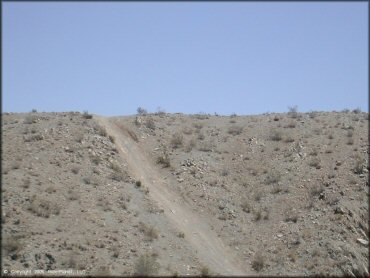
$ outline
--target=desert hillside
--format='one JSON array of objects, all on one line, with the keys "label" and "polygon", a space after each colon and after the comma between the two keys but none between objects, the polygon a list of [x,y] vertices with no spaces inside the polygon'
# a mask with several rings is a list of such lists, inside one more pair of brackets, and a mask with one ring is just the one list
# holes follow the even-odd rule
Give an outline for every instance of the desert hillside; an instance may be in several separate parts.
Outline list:
[{"label": "desert hillside", "polygon": [[77,112],[57,113],[2,113],[2,268],[9,272],[41,270],[48,271],[70,270],[77,275],[162,275],[167,276],[204,275],[336,275],[369,276],[368,171],[368,114],[359,111],[325,112],[269,114],[250,116],[224,116],[201,114],[192,115],[160,113],[148,113],[140,109],[138,116],[106,117]]}]

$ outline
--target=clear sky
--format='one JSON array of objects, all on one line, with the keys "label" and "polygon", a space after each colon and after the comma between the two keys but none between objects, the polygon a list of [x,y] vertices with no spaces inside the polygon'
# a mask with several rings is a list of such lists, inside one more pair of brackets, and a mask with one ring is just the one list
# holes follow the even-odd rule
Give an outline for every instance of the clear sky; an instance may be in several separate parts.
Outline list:
[{"label": "clear sky", "polygon": [[159,106],[167,112],[236,114],[243,115],[271,112],[288,112],[288,106],[298,105],[298,111],[307,112],[311,110],[328,111],[359,108],[368,112],[368,2],[333,2],[329,3],[311,2],[204,2],[200,3],[182,2],[106,2],[47,2],[19,3],[3,2],[2,19],[2,112],[56,111],[84,111],[104,115],[123,115],[134,114],[139,106],[146,108],[149,112],[155,112]]}]

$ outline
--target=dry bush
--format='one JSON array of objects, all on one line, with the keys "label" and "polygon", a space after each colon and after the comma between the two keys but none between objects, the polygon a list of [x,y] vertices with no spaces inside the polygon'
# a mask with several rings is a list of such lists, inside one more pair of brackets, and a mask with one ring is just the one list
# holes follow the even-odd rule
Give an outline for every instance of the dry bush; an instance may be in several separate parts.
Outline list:
[{"label": "dry bush", "polygon": [[191,139],[186,146],[185,149],[186,152],[190,152],[196,145],[196,141],[193,139]]},{"label": "dry bush", "polygon": [[359,154],[356,154],[354,158],[355,161],[353,171],[356,174],[363,174],[364,164],[365,161],[364,160]]},{"label": "dry bush", "polygon": [[98,135],[103,136],[101,137],[105,137],[107,136],[107,132],[105,128],[99,125],[95,125],[94,128],[94,129]]},{"label": "dry bush", "polygon": [[321,162],[319,158],[315,157],[311,159],[308,163],[308,165],[317,169],[320,169],[321,168],[320,163]]},{"label": "dry bush", "polygon": [[276,129],[273,129],[270,134],[269,139],[270,137],[270,140],[274,141],[278,141],[282,140],[282,132]]},{"label": "dry bush", "polygon": [[93,115],[89,114],[88,111],[84,111],[82,115],[83,118],[88,119],[92,119],[93,117]]},{"label": "dry bush", "polygon": [[23,247],[23,244],[20,239],[21,236],[9,235],[5,235],[2,240],[2,248],[5,254],[7,255],[12,253],[16,253],[20,251]]},{"label": "dry bush", "polygon": [[212,151],[212,147],[213,147],[211,143],[212,142],[203,142],[203,143],[199,145],[198,150],[204,152],[210,152]]},{"label": "dry bush", "polygon": [[324,188],[322,185],[316,184],[312,186],[310,190],[310,195],[314,197],[315,196],[319,196],[322,192],[323,194]]},{"label": "dry bush", "polygon": [[32,124],[37,122],[38,120],[38,116],[36,115],[30,115],[26,116],[26,117],[23,122],[25,124]]},{"label": "dry bush", "polygon": [[141,107],[138,107],[137,109],[137,113],[140,115],[146,115],[147,114],[147,110]]},{"label": "dry bush", "polygon": [[153,119],[151,118],[147,118],[145,122],[145,126],[149,129],[151,130],[155,130],[155,123]]},{"label": "dry bush", "polygon": [[201,274],[200,272],[201,277],[209,277],[210,275],[210,271],[208,267],[204,266],[201,268]]},{"label": "dry bush", "polygon": [[247,213],[250,213],[252,209],[252,206],[251,206],[249,201],[247,199],[243,199],[241,205],[242,210]]},{"label": "dry bush", "polygon": [[165,154],[159,156],[157,159],[157,164],[159,164],[163,165],[164,168],[166,168],[171,166],[170,161],[170,159],[167,153],[163,153]]},{"label": "dry bush", "polygon": [[195,118],[198,119],[202,120],[209,119],[209,116],[206,114],[201,112],[199,113],[194,115]]},{"label": "dry bush", "polygon": [[80,194],[76,191],[71,189],[69,189],[67,193],[67,198],[72,201],[74,200],[78,200],[80,198]]},{"label": "dry bush", "polygon": [[354,142],[353,138],[348,138],[347,143],[347,145],[353,145],[354,143]]},{"label": "dry bush", "polygon": [[284,220],[287,222],[292,222],[296,223],[298,220],[298,214],[295,209],[294,209],[291,207],[287,207],[284,212]]},{"label": "dry bush", "polygon": [[238,135],[242,133],[243,131],[243,127],[241,126],[232,126],[228,128],[228,133],[232,135]]},{"label": "dry bush", "polygon": [[278,183],[281,179],[281,175],[278,171],[274,170],[271,170],[267,175],[265,179],[265,183],[268,184],[274,184]]},{"label": "dry bush", "polygon": [[203,128],[203,124],[199,122],[196,122],[192,124],[194,128],[195,128],[199,130]]},{"label": "dry bush", "polygon": [[188,128],[187,126],[183,128],[182,132],[187,135],[190,135],[194,132],[193,131],[189,126]]},{"label": "dry bush", "polygon": [[157,239],[158,237],[158,233],[156,229],[154,227],[146,225],[145,223],[140,222],[139,225],[139,231],[143,233],[147,238],[149,241],[153,241],[153,239]]},{"label": "dry bush", "polygon": [[256,271],[258,272],[262,270],[264,266],[264,258],[260,252],[257,252],[253,258],[252,262],[251,265],[252,263],[252,268]]},{"label": "dry bush", "polygon": [[288,115],[292,118],[298,118],[298,114],[297,110],[298,112],[298,107],[296,106],[292,106],[294,107],[288,107],[288,111],[289,109]]},{"label": "dry bush", "polygon": [[156,259],[156,256],[148,254],[145,254],[140,256],[135,264],[135,271],[134,275],[141,276],[152,276],[158,273],[160,266]]},{"label": "dry bush", "polygon": [[25,142],[29,142],[40,141],[44,139],[44,136],[41,134],[30,134],[32,135],[24,136],[24,140]]},{"label": "dry bush", "polygon": [[284,139],[284,142],[289,143],[291,143],[295,141],[295,139],[290,135],[286,135]]},{"label": "dry bush", "polygon": [[201,132],[199,132],[198,135],[197,139],[198,138],[200,140],[204,140],[205,138],[204,134]]},{"label": "dry bush", "polygon": [[60,213],[60,209],[58,205],[54,204],[48,200],[39,198],[40,197],[33,196],[30,201],[30,203],[28,209],[30,211],[36,215],[40,217],[48,218],[52,215],[57,215]]},{"label": "dry bush", "polygon": [[296,126],[296,122],[294,121],[290,121],[287,125],[286,127],[289,128],[295,128]]},{"label": "dry bush", "polygon": [[179,133],[174,133],[172,137],[171,142],[170,142],[173,148],[178,148],[183,145],[183,135]]},{"label": "dry bush", "polygon": [[347,130],[347,137],[352,137],[353,135],[353,130],[349,130],[351,129]]},{"label": "dry bush", "polygon": [[81,168],[80,166],[73,166],[71,169],[72,173],[77,174],[78,174]]}]

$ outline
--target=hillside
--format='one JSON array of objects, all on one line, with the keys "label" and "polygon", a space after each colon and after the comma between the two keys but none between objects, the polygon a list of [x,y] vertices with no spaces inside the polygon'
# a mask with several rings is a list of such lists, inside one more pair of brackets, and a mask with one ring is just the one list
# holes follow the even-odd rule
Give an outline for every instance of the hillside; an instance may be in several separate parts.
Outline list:
[{"label": "hillside", "polygon": [[73,274],[112,275],[155,274],[164,275],[345,275],[368,276],[369,249],[368,200],[368,114],[357,111],[325,112],[270,114],[251,116],[213,116],[204,114],[190,115],[161,113],[109,118],[75,112],[63,113],[7,113],[2,115],[2,228],[3,270],[58,270],[73,269]]}]

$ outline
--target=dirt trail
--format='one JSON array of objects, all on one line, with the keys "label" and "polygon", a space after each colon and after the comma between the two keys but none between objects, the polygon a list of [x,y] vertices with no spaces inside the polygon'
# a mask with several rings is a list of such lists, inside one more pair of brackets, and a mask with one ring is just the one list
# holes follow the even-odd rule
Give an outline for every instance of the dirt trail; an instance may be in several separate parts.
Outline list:
[{"label": "dirt trail", "polygon": [[129,135],[121,130],[116,124],[117,118],[108,118],[96,116],[94,118],[102,125],[104,126],[109,134],[115,137],[115,143],[119,151],[124,157],[127,162],[132,175],[143,183],[149,190],[149,196],[163,208],[165,216],[168,217],[178,230],[185,234],[185,238],[195,250],[202,263],[206,265],[213,274],[224,275],[239,275],[243,276],[247,275],[248,266],[237,258],[233,253],[230,248],[225,245],[207,223],[198,216],[187,203],[181,202],[181,196],[169,188],[168,182],[161,177],[156,169],[157,166],[152,163],[138,145]]}]

